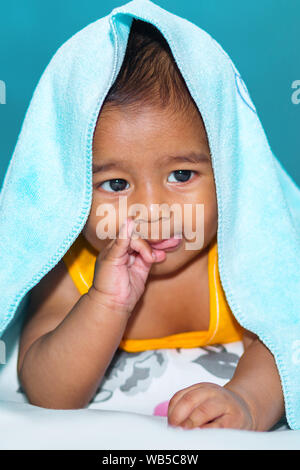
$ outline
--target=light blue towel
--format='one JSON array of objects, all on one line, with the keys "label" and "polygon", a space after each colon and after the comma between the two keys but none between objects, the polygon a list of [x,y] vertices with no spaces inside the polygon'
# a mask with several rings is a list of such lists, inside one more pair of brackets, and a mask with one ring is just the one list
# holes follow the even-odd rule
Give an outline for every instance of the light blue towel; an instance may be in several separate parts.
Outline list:
[{"label": "light blue towel", "polygon": [[92,23],[74,35],[59,48],[45,70],[33,94],[3,185],[0,202],[0,242],[1,264],[0,329],[1,335],[22,311],[20,307],[32,287],[57,264],[83,229],[91,208],[92,188],[92,139],[98,113],[108,91],[116,78],[121,66],[133,17],[150,22],[158,28],[167,40],[182,74],[203,118],[210,145],[217,191],[218,213],[218,229],[217,236],[220,278],[231,310],[241,325],[257,334],[275,356],[283,387],[288,423],[293,430],[300,428],[300,191],[273,154],[247,89],[237,69],[221,47],[211,36],[194,24],[165,10],[148,0],[134,0],[114,10],[108,15]]}]

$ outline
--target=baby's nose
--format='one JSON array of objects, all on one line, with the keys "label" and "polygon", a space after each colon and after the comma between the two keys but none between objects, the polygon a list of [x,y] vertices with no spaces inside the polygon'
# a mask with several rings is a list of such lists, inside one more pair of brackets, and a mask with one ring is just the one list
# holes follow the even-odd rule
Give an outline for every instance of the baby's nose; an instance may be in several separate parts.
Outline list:
[{"label": "baby's nose", "polygon": [[137,223],[156,223],[164,219],[170,219],[171,213],[170,206],[167,204],[152,203],[148,205],[144,204],[138,204],[137,208],[134,205],[130,207],[129,214],[133,214],[133,218],[137,214],[135,221]]},{"label": "baby's nose", "polygon": [[136,225],[134,230],[135,234],[143,238],[150,240],[154,242],[155,241],[169,238],[173,236],[173,228],[170,217],[164,216],[159,216],[158,218],[150,220],[146,219],[143,219],[140,217],[135,220]]}]

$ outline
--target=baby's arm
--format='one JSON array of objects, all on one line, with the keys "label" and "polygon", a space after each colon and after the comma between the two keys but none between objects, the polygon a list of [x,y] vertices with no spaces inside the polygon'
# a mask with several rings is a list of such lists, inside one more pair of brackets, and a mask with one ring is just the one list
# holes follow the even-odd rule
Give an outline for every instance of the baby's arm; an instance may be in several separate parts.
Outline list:
[{"label": "baby's arm", "polygon": [[273,356],[267,347],[256,337],[245,330],[244,344],[245,350],[239,361],[233,377],[224,387],[209,383],[200,383],[179,391],[170,400],[168,412],[168,421],[170,425],[176,426],[178,425],[190,429],[197,427],[206,428],[233,428],[260,431],[267,431],[278,422],[284,413],[284,401],[279,374]]},{"label": "baby's arm", "polygon": [[266,431],[276,424],[283,415],[285,410],[284,407],[284,399],[278,370],[273,356],[269,349],[257,338],[246,348],[237,366],[234,376],[224,387],[240,395],[245,400],[252,411],[251,412],[254,422],[254,430],[261,431]]},{"label": "baby's arm", "polygon": [[62,261],[33,289],[29,309],[31,315],[21,335],[18,363],[18,373],[20,381],[29,400],[33,404],[41,407],[61,409],[82,408],[88,404],[95,392],[121,340],[129,318],[137,302],[143,293],[150,268],[153,262],[164,259],[165,253],[154,249],[157,259],[153,260],[150,246],[144,239],[132,239],[133,225],[131,221],[128,226],[124,225],[122,229],[122,235],[111,241],[99,254],[96,260],[93,284],[87,293],[81,296],[72,291],[72,282]]},{"label": "baby's arm", "polygon": [[95,392],[99,383],[119,344],[128,319],[124,312],[119,311],[103,304],[92,297],[92,291],[82,296],[77,292],[62,260],[33,290],[28,308],[30,317],[22,332],[19,349],[18,368],[19,379],[30,403],[40,407],[60,409],[79,408],[86,406]]}]

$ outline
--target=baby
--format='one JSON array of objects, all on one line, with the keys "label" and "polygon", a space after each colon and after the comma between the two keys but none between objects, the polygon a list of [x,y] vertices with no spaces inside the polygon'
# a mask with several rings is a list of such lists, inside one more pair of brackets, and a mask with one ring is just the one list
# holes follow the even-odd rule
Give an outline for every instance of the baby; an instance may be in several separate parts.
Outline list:
[{"label": "baby", "polygon": [[[210,303],[208,273],[208,253],[217,236],[218,212],[215,184],[209,145],[203,120],[187,88],[165,39],[154,26],[134,18],[123,64],[117,79],[106,97],[99,114],[93,141],[93,197],[91,211],[81,234],[97,254],[92,284],[84,295],[80,295],[62,259],[32,290],[29,308],[30,314],[21,335],[18,362],[19,379],[31,404],[47,408],[68,409],[85,407],[93,397],[122,339],[159,338],[188,331],[207,331],[210,323]],[[211,383],[197,383],[177,392],[170,400],[168,410],[168,425],[186,428],[232,428],[261,431],[268,431],[284,415],[284,403],[280,380],[273,356],[256,335],[238,326],[242,334],[244,352],[230,381],[224,387]],[[192,242],[186,234],[199,232],[196,208],[204,205],[203,244],[186,250],[187,242]],[[183,215],[188,204],[193,211],[178,224],[173,211],[155,213],[154,205],[170,208],[174,203]],[[113,207],[105,219],[108,227],[116,227],[116,232],[99,224],[99,207]],[[127,200],[128,213],[119,217],[120,195]],[[138,218],[129,210],[138,204],[147,209]],[[167,242],[164,230],[166,222],[171,228]],[[154,227],[159,231],[157,236],[152,235]]]}]

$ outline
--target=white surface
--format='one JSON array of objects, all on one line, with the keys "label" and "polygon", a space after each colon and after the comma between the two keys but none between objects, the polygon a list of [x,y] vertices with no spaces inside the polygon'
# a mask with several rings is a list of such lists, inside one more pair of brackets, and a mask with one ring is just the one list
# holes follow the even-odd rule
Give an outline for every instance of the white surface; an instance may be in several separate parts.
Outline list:
[{"label": "white surface", "polygon": [[206,430],[196,429],[187,431],[177,428],[168,427],[166,418],[160,417],[144,416],[132,413],[86,409],[82,410],[47,410],[27,404],[17,404],[13,402],[0,402],[1,422],[1,449],[103,449],[108,450],[123,449],[169,449],[201,450],[210,449],[300,449],[300,431],[280,431],[264,433],[224,429]]},{"label": "white surface", "polygon": [[[131,411],[111,411],[97,408],[105,405],[95,401],[89,408],[81,410],[50,410],[34,406],[28,403],[24,394],[19,392],[19,385],[16,373],[16,364],[20,323],[18,320],[14,327],[2,338],[6,345],[6,364],[0,366],[0,449],[99,449],[103,450],[118,449],[148,449],[152,450],[173,449],[296,449],[300,450],[300,431],[292,431],[283,426],[275,431],[262,433],[224,429],[208,430],[186,430],[168,427],[166,417],[148,415],[135,413]],[[123,375],[115,377],[109,375],[104,387],[117,391],[116,384],[124,384]],[[153,380],[142,382],[144,391],[152,390]],[[188,385],[184,376],[181,382],[174,382],[171,386],[175,388]],[[176,363],[178,368],[185,356],[180,354]],[[174,363],[168,359],[168,367],[175,367]],[[193,355],[188,359],[195,359],[191,350],[186,356]],[[132,394],[134,388],[130,388],[130,396],[134,398]],[[231,345],[232,351],[239,345]],[[161,397],[158,393],[154,402]],[[179,376],[183,368],[177,370]],[[128,404],[135,402],[129,399]],[[219,366],[223,364],[219,359]],[[173,358],[177,357],[174,351]],[[148,389],[144,386],[149,383]],[[236,353],[242,352],[235,349]],[[161,399],[166,399],[164,394]],[[121,406],[127,406],[125,402]]]}]

